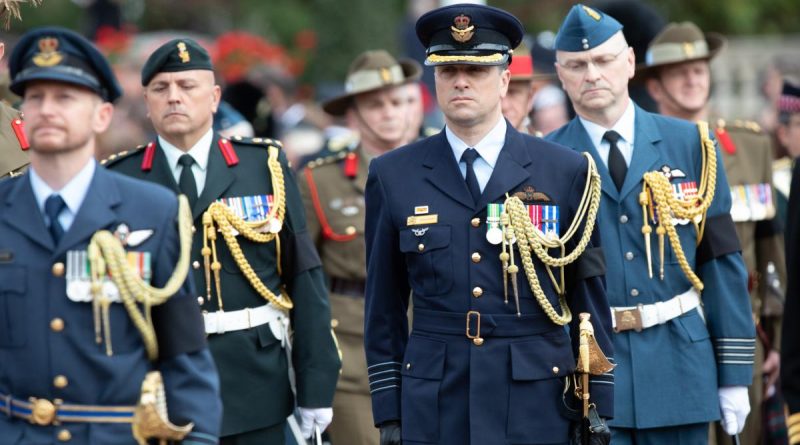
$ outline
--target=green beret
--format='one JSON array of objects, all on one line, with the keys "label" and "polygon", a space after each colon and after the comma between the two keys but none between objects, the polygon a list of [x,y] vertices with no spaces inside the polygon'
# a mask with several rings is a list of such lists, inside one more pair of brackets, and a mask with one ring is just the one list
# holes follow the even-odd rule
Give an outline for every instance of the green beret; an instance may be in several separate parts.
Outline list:
[{"label": "green beret", "polygon": [[143,67],[141,76],[142,86],[147,86],[155,75],[162,72],[175,72],[193,70],[213,70],[210,57],[207,51],[195,41],[187,38],[171,40],[160,47],[149,57]]}]

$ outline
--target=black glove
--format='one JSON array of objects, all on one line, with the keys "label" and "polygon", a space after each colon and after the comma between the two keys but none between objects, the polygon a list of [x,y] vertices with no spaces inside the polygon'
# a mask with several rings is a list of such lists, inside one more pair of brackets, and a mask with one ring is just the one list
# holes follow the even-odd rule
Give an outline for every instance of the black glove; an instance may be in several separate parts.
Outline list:
[{"label": "black glove", "polygon": [[399,421],[388,421],[380,424],[380,445],[401,445],[401,429]]},{"label": "black glove", "polygon": [[609,445],[611,441],[611,433],[604,419],[601,418],[594,407],[591,407],[587,418],[583,418],[579,421],[572,424],[572,429],[570,445]]}]

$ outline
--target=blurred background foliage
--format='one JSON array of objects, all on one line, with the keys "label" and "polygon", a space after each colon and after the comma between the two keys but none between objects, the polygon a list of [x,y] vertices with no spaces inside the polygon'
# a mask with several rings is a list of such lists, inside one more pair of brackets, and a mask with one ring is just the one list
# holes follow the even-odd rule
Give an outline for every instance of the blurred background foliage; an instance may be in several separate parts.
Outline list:
[{"label": "blurred background foliage", "polygon": [[[23,21],[14,23],[7,34],[19,34],[30,27],[56,24],[78,30],[90,36],[97,27],[97,17],[107,17],[109,12],[118,11],[118,24],[124,28],[141,32],[167,30],[184,30],[207,35],[212,38],[232,30],[248,31],[284,47],[292,55],[303,45],[304,70],[299,80],[308,83],[341,82],[353,57],[365,49],[385,48],[397,54],[406,54],[408,44],[414,44],[409,0],[91,0],[45,0],[40,8],[22,7]],[[704,30],[721,32],[728,35],[796,34],[800,32],[800,0],[694,0],[642,1],[668,21],[693,20]],[[554,31],[574,1],[558,0],[490,0],[488,4],[509,10],[521,19],[530,34],[549,29]],[[436,4],[436,0],[414,0],[420,3]],[[599,2],[586,1],[591,5]]]}]

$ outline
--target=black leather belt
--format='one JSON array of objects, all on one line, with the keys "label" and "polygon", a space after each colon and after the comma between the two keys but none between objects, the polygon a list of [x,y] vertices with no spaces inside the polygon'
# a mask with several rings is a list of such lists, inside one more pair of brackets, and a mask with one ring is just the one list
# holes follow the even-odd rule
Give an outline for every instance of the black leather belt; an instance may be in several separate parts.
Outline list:
[{"label": "black leather belt", "polygon": [[332,277],[330,280],[330,286],[329,288],[331,293],[354,297],[363,298],[365,291],[365,280],[354,280]]}]

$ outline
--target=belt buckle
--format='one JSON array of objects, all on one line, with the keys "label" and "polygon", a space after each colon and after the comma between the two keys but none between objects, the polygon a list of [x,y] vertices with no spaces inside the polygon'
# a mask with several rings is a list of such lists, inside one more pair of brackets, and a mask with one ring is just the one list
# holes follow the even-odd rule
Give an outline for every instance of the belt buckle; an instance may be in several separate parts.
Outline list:
[{"label": "belt buckle", "polygon": [[[480,335],[480,320],[481,316],[480,312],[474,311],[468,311],[466,315],[466,338],[471,339],[476,346],[480,346],[484,343],[484,339]],[[474,335],[472,335],[470,327],[471,317],[476,315],[476,331]]]},{"label": "belt buckle", "polygon": [[641,310],[642,305],[641,304],[633,308],[627,309],[615,309],[614,311],[615,325],[616,323],[615,332],[620,332],[628,330],[634,330],[637,332],[641,332],[643,328]]},{"label": "belt buckle", "polygon": [[53,424],[57,424],[56,420],[57,416],[57,407],[59,400],[54,403],[46,399],[40,399],[33,397],[29,399],[31,406],[30,423],[42,426],[47,426]]}]

